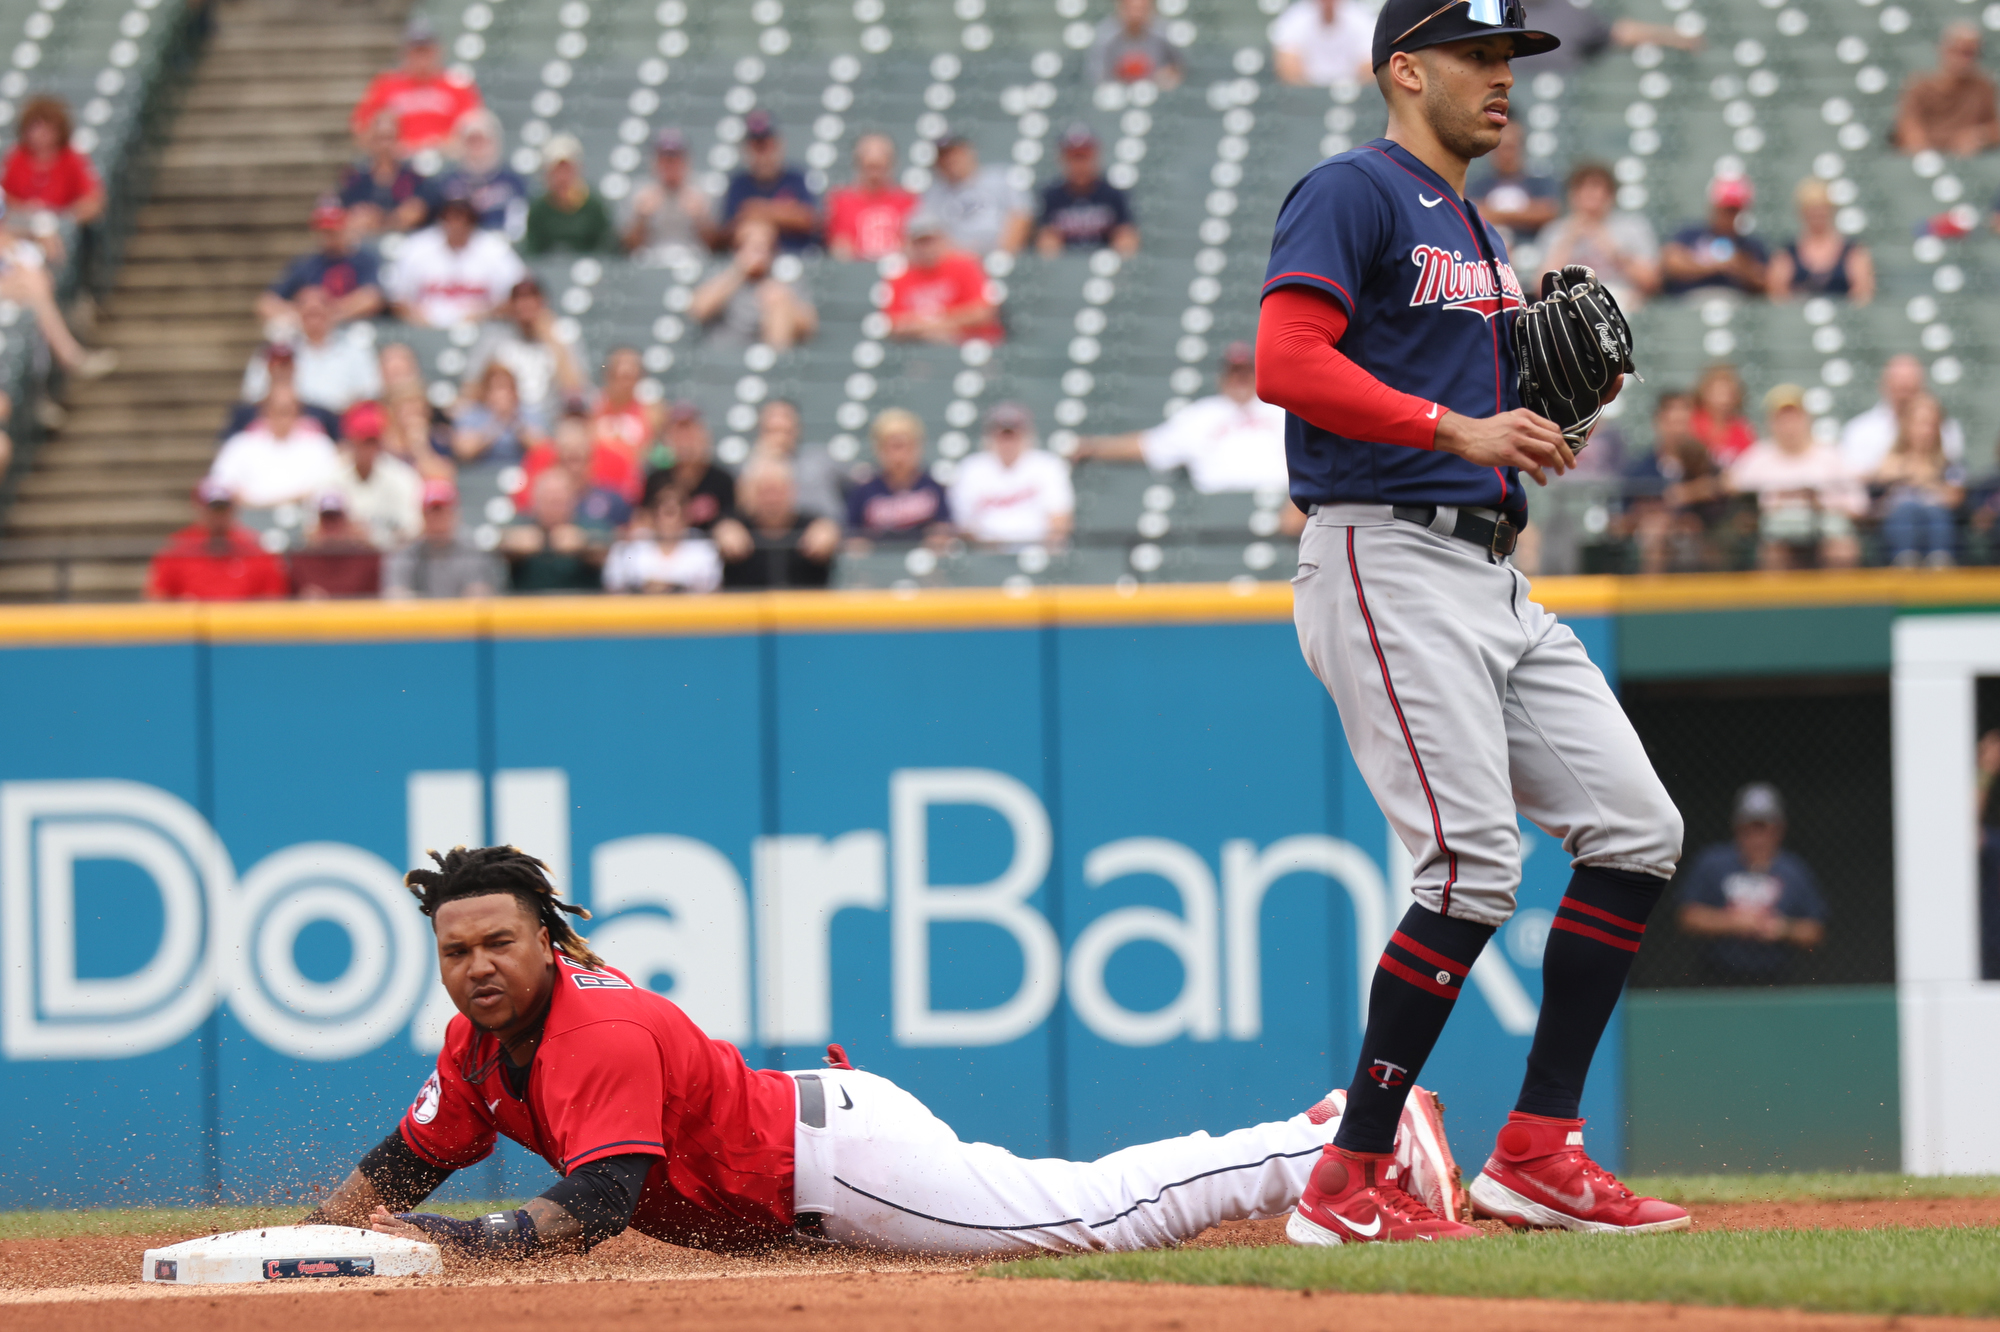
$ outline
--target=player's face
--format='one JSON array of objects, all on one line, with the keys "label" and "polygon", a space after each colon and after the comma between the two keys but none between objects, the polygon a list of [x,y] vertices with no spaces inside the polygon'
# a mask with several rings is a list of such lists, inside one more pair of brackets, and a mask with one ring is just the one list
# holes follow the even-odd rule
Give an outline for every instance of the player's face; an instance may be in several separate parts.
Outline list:
[{"label": "player's face", "polygon": [[1509,94],[1513,81],[1510,65],[1512,38],[1482,37],[1441,45],[1420,53],[1426,75],[1424,102],[1426,115],[1444,148],[1467,161],[1484,155],[1498,146],[1507,124]]},{"label": "player's face", "polygon": [[549,935],[512,894],[500,893],[455,900],[440,907],[434,918],[442,981],[455,1006],[477,1027],[505,1037],[536,1017],[551,985],[554,965]]}]

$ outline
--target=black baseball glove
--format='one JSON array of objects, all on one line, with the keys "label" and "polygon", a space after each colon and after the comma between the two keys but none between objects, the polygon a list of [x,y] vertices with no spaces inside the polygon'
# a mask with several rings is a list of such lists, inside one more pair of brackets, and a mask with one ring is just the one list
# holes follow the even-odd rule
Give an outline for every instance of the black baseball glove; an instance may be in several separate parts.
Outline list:
[{"label": "black baseball glove", "polygon": [[1632,333],[1616,301],[1588,266],[1570,264],[1561,271],[1544,273],[1541,299],[1523,309],[1514,321],[1513,334],[1519,370],[1519,391],[1524,406],[1558,425],[1573,451],[1581,451],[1620,375],[1634,372]]}]

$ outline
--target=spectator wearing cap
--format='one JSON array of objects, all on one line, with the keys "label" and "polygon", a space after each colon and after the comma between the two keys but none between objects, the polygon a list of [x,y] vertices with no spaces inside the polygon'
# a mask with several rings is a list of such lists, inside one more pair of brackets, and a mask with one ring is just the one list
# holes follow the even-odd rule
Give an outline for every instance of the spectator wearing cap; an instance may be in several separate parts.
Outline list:
[{"label": "spectator wearing cap", "polygon": [[383,390],[379,359],[370,345],[336,328],[332,300],[321,287],[302,287],[292,301],[299,321],[296,335],[253,356],[246,368],[240,396],[244,405],[263,401],[272,383],[271,368],[273,358],[281,355],[290,361],[291,382],[302,406],[325,422],[330,417],[336,419],[357,402],[378,398]]},{"label": "spectator wearing cap", "polygon": [[679,493],[669,486],[658,487],[648,506],[637,514],[627,537],[613,545],[604,563],[603,584],[606,591],[628,593],[710,593],[720,588],[723,572],[721,560],[711,540],[688,530]]},{"label": "spectator wearing cap", "polygon": [[1705,848],[1679,876],[1677,922],[1681,932],[1708,940],[1707,961],[1713,980],[1726,984],[1765,984],[1783,978],[1793,957],[1816,948],[1824,939],[1828,908],[1814,872],[1804,860],[1784,847],[1786,820],[1782,797],[1770,783],[1752,782],[1739,790],[1734,801],[1734,839]]},{"label": "spectator wearing cap", "polygon": [[1465,195],[1491,223],[1500,228],[1511,246],[1529,244],[1559,215],[1561,187],[1553,178],[1529,171],[1525,148],[1525,133],[1519,121],[1509,120],[1494,151],[1481,162],[1479,173],[1469,179]]},{"label": "spectator wearing cap", "polygon": [[763,221],[775,228],[778,248],[788,253],[804,250],[815,244],[820,224],[818,201],[800,168],[785,161],[783,140],[770,113],[757,108],[746,117],[742,152],[744,164],[731,176],[722,207],[722,224],[732,240],[741,241],[737,234],[745,223]]},{"label": "spectator wearing cap", "polygon": [[1077,123],[1066,132],[1061,142],[1063,177],[1043,187],[1036,245],[1042,254],[1052,257],[1066,250],[1109,248],[1127,256],[1139,249],[1139,233],[1125,192],[1105,181],[1101,170],[1098,139],[1087,127]]},{"label": "spectator wearing cap", "polygon": [[1769,252],[1760,240],[1743,229],[1743,218],[1755,196],[1749,179],[1735,175],[1716,176],[1709,188],[1710,212],[1705,222],[1686,225],[1669,239],[1661,254],[1667,293],[1680,294],[1707,288],[1723,288],[1749,295],[1765,295],[1769,285]]},{"label": "spectator wearing cap", "polygon": [[949,489],[951,511],[957,528],[969,540],[1005,549],[1065,542],[1072,528],[1075,504],[1068,463],[1037,445],[1032,418],[1020,405],[1005,401],[988,410],[981,449],[961,461]]},{"label": "spectator wearing cap", "polygon": [[425,327],[448,328],[460,323],[482,321],[507,299],[514,287],[528,272],[503,235],[478,226],[478,213],[467,196],[455,192],[442,201],[437,222],[405,239],[388,274],[387,286],[394,311],[403,321]]},{"label": "spectator wearing cap", "polygon": [[[1285,411],[1257,398],[1253,347],[1248,342],[1236,342],[1225,350],[1218,373],[1218,393],[1183,405],[1160,425],[1141,432],[1081,439],[1073,458],[1080,462],[1087,459],[1145,463],[1157,473],[1184,467],[1195,490],[1205,494],[1266,491],[1286,492],[1289,482],[1285,449]],[[1287,503],[1281,510],[1284,522],[1297,514],[1296,530],[1303,530],[1303,514]]]},{"label": "spectator wearing cap", "polygon": [[340,455],[330,490],[343,498],[345,512],[379,550],[393,550],[416,538],[422,527],[423,479],[412,465],[386,451],[383,444],[387,416],[376,402],[361,402],[350,408],[342,418]]},{"label": "spectator wearing cap", "polygon": [[151,562],[144,594],[149,601],[233,601],[289,597],[290,583],[281,560],[263,549],[256,535],[235,522],[235,504],[228,485],[212,477],[199,482],[194,493],[198,520],[172,535]]},{"label": "spectator wearing cap", "polygon": [[504,465],[522,462],[534,449],[545,444],[546,434],[523,410],[515,374],[505,363],[490,359],[454,412],[449,447],[452,458],[460,465]]},{"label": "spectator wearing cap", "polygon": [[1704,44],[1700,35],[1683,33],[1671,25],[1648,22],[1627,17],[1609,19],[1590,7],[1590,0],[1528,0],[1527,13],[1528,26],[1556,37],[1561,45],[1537,56],[1533,71],[1566,74],[1595,60],[1613,47],[1625,49],[1648,45],[1698,52]]},{"label": "spectator wearing cap", "polygon": [[611,211],[585,180],[582,145],[573,135],[559,133],[544,145],[544,192],[530,204],[522,250],[530,257],[559,252],[584,254],[621,252],[623,247]]},{"label": "spectator wearing cap", "polygon": [[589,387],[572,342],[564,338],[538,281],[530,275],[514,283],[506,304],[495,312],[496,322],[490,323],[468,356],[468,385],[476,383],[489,364],[502,364],[513,374],[522,413],[537,429],[547,431],[562,401],[581,397]]},{"label": "spectator wearing cap", "polygon": [[535,478],[530,487],[528,502],[515,522],[502,531],[499,549],[509,568],[509,588],[516,593],[598,592],[603,588],[602,572],[609,546],[605,531],[579,521],[579,502],[583,497],[573,473],[562,467],[550,467]]},{"label": "spectator wearing cap", "polygon": [[1018,253],[1028,241],[1032,223],[1029,197],[1011,183],[1006,168],[981,166],[974,146],[962,135],[949,135],[937,142],[933,179],[919,201],[919,211],[941,219],[954,247],[981,257],[993,252]]},{"label": "spectator wearing cap", "polygon": [[1154,0],[1115,0],[1115,12],[1101,21],[1086,57],[1087,76],[1092,83],[1149,81],[1166,90],[1178,87],[1183,75],[1183,61],[1179,49],[1169,38],[1164,24],[1157,17]]},{"label": "spectator wearing cap", "polygon": [[1325,87],[1372,78],[1372,49],[1375,14],[1357,0],[1296,0],[1279,15],[1269,29],[1275,75],[1286,84]]},{"label": "spectator wearing cap", "polygon": [[316,500],[317,523],[301,548],[290,556],[289,567],[293,596],[306,600],[376,597],[381,591],[382,555],[348,513],[345,496],[339,490],[329,490]]},{"label": "spectator wearing cap", "polygon": [[422,529],[420,537],[392,553],[383,565],[383,596],[390,598],[448,598],[492,596],[505,585],[506,566],[496,554],[481,550],[461,533],[457,488],[449,479],[435,478],[425,482],[422,494]]},{"label": "spectator wearing cap", "polygon": [[759,341],[781,352],[813,337],[817,330],[817,311],[797,285],[774,276],[773,267],[778,256],[779,232],[768,216],[745,218],[734,227],[734,250],[728,259],[713,266],[710,275],[694,289],[688,313],[704,328],[707,340],[720,345],[744,347]]},{"label": "spectator wearing cap", "polygon": [[630,519],[633,501],[641,495],[642,486],[637,466],[621,453],[595,444],[589,417],[579,404],[565,411],[555,425],[552,439],[531,449],[522,461],[524,482],[512,498],[519,509],[528,507],[535,483],[542,473],[555,467],[568,471],[575,485],[576,521],[587,529],[607,536]]},{"label": "spectator wearing cap", "polygon": [[1901,94],[1892,139],[1897,150],[1911,154],[1928,150],[1956,156],[1971,156],[2000,145],[2000,105],[1993,80],[1980,68],[1982,37],[1976,25],[1964,21],[1948,24],[1940,38],[1938,67],[1932,73],[1912,73]]},{"label": "spectator wearing cap", "polygon": [[723,587],[729,590],[826,587],[830,581],[832,561],[840,546],[841,526],[831,519],[804,514],[798,507],[793,470],[788,461],[771,454],[753,455],[739,478],[738,513],[717,523],[712,536],[724,562]]},{"label": "spectator wearing cap", "polygon": [[386,110],[375,117],[362,137],[362,159],[346,168],[337,197],[355,221],[357,232],[370,236],[386,231],[403,233],[423,224],[429,211],[423,189],[423,178],[414,170],[400,145],[395,112]]},{"label": "spectator wearing cap", "polygon": [[420,15],[411,19],[405,29],[400,66],[375,76],[351,115],[351,128],[357,141],[363,140],[378,116],[386,111],[395,114],[402,151],[409,153],[443,144],[464,115],[482,106],[481,94],[469,77],[445,69],[437,36],[429,21]]},{"label": "spectator wearing cap", "polygon": [[855,176],[851,184],[832,189],[827,196],[826,244],[834,259],[873,262],[904,248],[906,223],[918,201],[915,195],[901,187],[894,178],[896,151],[894,141],[884,133],[862,135],[853,149]]},{"label": "spectator wearing cap", "polygon": [[953,344],[975,339],[994,343],[1005,337],[990,283],[980,259],[951,247],[942,219],[920,212],[909,224],[908,262],[901,273],[889,280],[889,301],[884,311],[890,320],[890,337],[897,340]]},{"label": "spectator wearing cap", "polygon": [[296,394],[288,383],[274,383],[252,422],[225,442],[213,462],[208,476],[224,485],[237,502],[253,510],[313,500],[333,483],[339,462],[333,445],[319,422],[301,412]]},{"label": "spectator wearing cap", "polygon": [[1859,306],[1870,303],[1875,291],[1875,270],[1868,246],[1841,233],[1835,223],[1836,214],[1826,182],[1816,177],[1806,177],[1795,189],[1794,200],[1801,224],[1799,235],[1779,249],[1768,266],[1768,295],[1779,300],[1800,296],[1842,297]]},{"label": "spectator wearing cap", "polygon": [[1739,456],[1726,473],[1726,484],[1735,493],[1756,495],[1758,506],[1759,566],[1768,569],[1792,568],[1801,558],[1824,567],[1853,567],[1860,559],[1854,521],[1867,510],[1868,496],[1861,478],[1849,468],[1833,444],[1816,439],[1800,386],[1780,383],[1764,396],[1769,434]]},{"label": "spectator wearing cap", "polygon": [[756,431],[752,443],[752,453],[778,457],[792,466],[798,509],[808,516],[842,520],[846,512],[842,469],[823,443],[803,441],[802,418],[797,405],[786,398],[768,398],[759,408]]},{"label": "spectator wearing cap", "polygon": [[455,195],[466,198],[472,205],[480,227],[517,242],[524,234],[531,190],[525,178],[506,163],[503,154],[503,138],[499,119],[483,106],[464,115],[455,130],[447,153],[452,165],[429,181],[424,191],[427,209],[435,214],[445,198]]},{"label": "spectator wearing cap", "polygon": [[648,504],[660,486],[671,486],[681,497],[686,524],[707,533],[736,507],[736,480],[727,472],[713,465],[712,439],[701,410],[691,402],[676,403],[668,413],[662,449],[644,484]]},{"label": "spectator wearing cap", "polygon": [[[39,216],[66,217],[83,227],[96,222],[104,213],[106,193],[90,157],[72,146],[72,126],[67,104],[59,97],[43,94],[29,98],[20,109],[17,139],[0,170],[0,185],[13,225],[34,232],[44,230],[34,224]],[[62,242],[51,228],[41,242],[49,258],[59,263],[65,258]]]},{"label": "spectator wearing cap", "polygon": [[258,296],[257,313],[267,326],[276,325],[281,330],[297,327],[298,317],[293,303],[299,291],[311,286],[323,290],[332,300],[335,323],[374,317],[384,308],[383,289],[378,259],[372,249],[360,244],[358,227],[334,195],[321,196],[312,215],[312,226],[320,241],[320,249],[291,261],[277,281]]},{"label": "spectator wearing cap", "polygon": [[949,536],[951,514],[945,489],[923,468],[925,433],[921,419],[909,411],[893,407],[878,414],[871,427],[876,466],[875,475],[854,488],[848,499],[847,522],[850,549],[863,554],[878,542],[938,542]]},{"label": "spectator wearing cap", "polygon": [[1543,269],[1558,270],[1573,263],[1591,267],[1623,308],[1633,311],[1660,289],[1659,245],[1653,229],[1641,214],[1615,209],[1617,185],[1611,169],[1599,162],[1581,162],[1571,169],[1565,185],[1569,213],[1540,232]]},{"label": "spectator wearing cap", "polygon": [[[1905,352],[1888,357],[1879,376],[1878,399],[1870,408],[1847,421],[1840,432],[1839,445],[1842,457],[1857,475],[1871,475],[1881,466],[1897,439],[1907,407],[1927,390],[1927,372],[1920,358]],[[1948,417],[1942,424],[1940,433],[1945,459],[1955,465],[1963,462],[1965,453],[1965,433],[1960,421]]]},{"label": "spectator wearing cap", "polygon": [[635,189],[626,201],[620,225],[623,243],[627,252],[660,255],[670,251],[696,251],[706,249],[717,237],[712,199],[692,179],[685,137],[681,130],[671,127],[660,130],[654,141],[654,166],[652,179]]}]

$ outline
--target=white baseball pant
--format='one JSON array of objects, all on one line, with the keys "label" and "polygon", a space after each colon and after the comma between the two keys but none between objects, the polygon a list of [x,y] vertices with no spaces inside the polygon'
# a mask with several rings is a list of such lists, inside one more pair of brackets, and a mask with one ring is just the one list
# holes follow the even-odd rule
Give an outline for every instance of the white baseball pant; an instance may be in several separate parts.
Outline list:
[{"label": "white baseball pant", "polygon": [[1305,1113],[1214,1137],[1201,1133],[1126,1148],[1091,1162],[1021,1158],[996,1145],[966,1142],[911,1094],[880,1076],[852,1070],[822,1069],[799,1075],[802,1114],[796,1128],[794,1209],[819,1218],[816,1234],[838,1243],[904,1254],[983,1256],[1151,1249],[1179,1244],[1221,1221],[1281,1216],[1295,1206],[1339,1119],[1315,1125]]},{"label": "white baseball pant", "polygon": [[1562,841],[1574,864],[1671,876],[1681,848],[1683,823],[1611,689],[1572,631],[1530,598],[1526,577],[1476,545],[1447,535],[1458,511],[1442,505],[1430,529],[1393,517],[1389,505],[1322,505],[1302,533],[1295,587],[1295,625],[1306,661],[1334,698],[1355,763],[1413,861],[1415,898],[1447,916],[1498,926],[1513,913],[1522,865],[1517,812]]}]

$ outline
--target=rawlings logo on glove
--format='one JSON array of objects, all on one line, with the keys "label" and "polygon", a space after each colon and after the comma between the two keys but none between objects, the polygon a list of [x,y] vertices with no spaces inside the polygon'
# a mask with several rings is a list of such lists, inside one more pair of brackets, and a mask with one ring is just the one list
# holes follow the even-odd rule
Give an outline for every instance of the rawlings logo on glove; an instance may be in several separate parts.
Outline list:
[{"label": "rawlings logo on glove", "polygon": [[1558,425],[1573,450],[1580,451],[1623,374],[1634,373],[1631,330],[1612,295],[1586,265],[1572,265],[1544,275],[1541,299],[1518,313],[1513,328],[1522,405]]}]

